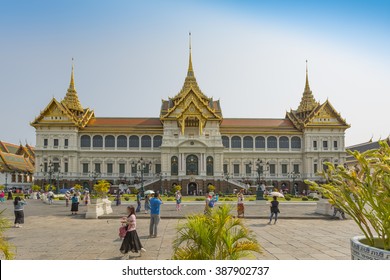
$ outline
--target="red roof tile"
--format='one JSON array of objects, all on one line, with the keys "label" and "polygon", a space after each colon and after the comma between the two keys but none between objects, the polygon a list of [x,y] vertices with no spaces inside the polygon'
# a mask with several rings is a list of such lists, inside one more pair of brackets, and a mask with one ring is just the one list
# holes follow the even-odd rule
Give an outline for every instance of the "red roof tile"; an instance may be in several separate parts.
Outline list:
[{"label": "red roof tile", "polygon": [[221,125],[221,128],[232,127],[263,127],[284,128],[295,128],[292,122],[288,119],[263,119],[243,118],[224,118]]},{"label": "red roof tile", "polygon": [[87,127],[108,126],[162,126],[162,124],[159,118],[94,118],[90,120],[90,121],[87,125]]}]

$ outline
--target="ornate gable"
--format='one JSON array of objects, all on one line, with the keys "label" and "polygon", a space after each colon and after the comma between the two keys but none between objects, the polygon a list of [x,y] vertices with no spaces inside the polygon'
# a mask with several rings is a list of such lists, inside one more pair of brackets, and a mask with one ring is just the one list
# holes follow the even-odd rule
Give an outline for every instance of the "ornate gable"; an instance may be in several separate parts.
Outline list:
[{"label": "ornate gable", "polygon": [[192,63],[192,58],[191,47],[190,45],[189,64],[186,78],[185,79],[184,84],[180,92],[174,97],[167,100],[162,100],[162,105],[160,115],[160,119],[162,122],[167,121],[177,121],[179,126],[180,126],[183,134],[185,127],[199,127],[199,132],[201,133],[206,124],[206,122],[212,120],[222,122],[222,113],[219,106],[219,102],[217,102],[203,94],[198,85],[194,73]]},{"label": "ornate gable", "polygon": [[41,111],[40,115],[30,124],[34,126],[40,124],[46,124],[71,123],[76,124],[72,115],[65,107],[54,98],[53,98],[43,111]]},{"label": "ornate gable", "polygon": [[346,120],[342,118],[340,114],[336,111],[329,101],[328,100],[321,105],[316,107],[308,117],[305,121],[305,127],[322,126],[327,126],[325,127],[333,126],[331,127],[337,126],[341,126],[347,128],[351,127],[350,126],[350,125],[346,123]]}]

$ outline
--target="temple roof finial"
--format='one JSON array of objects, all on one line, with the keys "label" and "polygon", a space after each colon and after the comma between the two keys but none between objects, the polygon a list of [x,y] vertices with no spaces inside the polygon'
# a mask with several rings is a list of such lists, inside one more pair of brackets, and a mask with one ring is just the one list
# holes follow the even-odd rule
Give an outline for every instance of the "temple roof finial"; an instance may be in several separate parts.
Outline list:
[{"label": "temple roof finial", "polygon": [[308,60],[306,60],[306,80],[305,87],[305,91],[310,91],[309,81],[308,76]]},{"label": "temple roof finial", "polygon": [[189,62],[187,76],[194,76],[194,74],[192,62],[192,49],[191,36],[191,32],[189,32]]},{"label": "temple roof finial", "polygon": [[74,77],[74,58],[72,58],[72,62],[71,77],[70,82],[69,89],[74,90],[75,90]]},{"label": "temple roof finial", "polygon": [[74,77],[74,60],[72,57],[72,66],[70,83],[65,97],[62,102],[69,110],[77,112],[83,112],[83,109],[78,98],[77,92],[75,88]]}]

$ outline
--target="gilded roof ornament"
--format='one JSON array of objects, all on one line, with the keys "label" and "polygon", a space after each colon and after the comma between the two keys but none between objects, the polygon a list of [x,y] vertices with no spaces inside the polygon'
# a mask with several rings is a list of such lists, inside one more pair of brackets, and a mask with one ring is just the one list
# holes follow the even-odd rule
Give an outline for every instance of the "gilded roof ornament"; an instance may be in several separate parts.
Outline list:
[{"label": "gilded roof ornament", "polygon": [[299,106],[297,110],[297,113],[305,113],[302,115],[306,115],[306,113],[310,113],[317,105],[318,107],[318,103],[315,99],[313,95],[309,85],[308,70],[307,59],[306,61],[306,77],[305,86],[302,98]]},{"label": "gilded roof ornament", "polygon": [[72,66],[70,82],[65,98],[63,99],[61,103],[67,107],[70,111],[77,113],[83,112],[84,110],[79,100],[77,92],[75,88],[74,75],[74,68],[73,57],[72,60]]}]

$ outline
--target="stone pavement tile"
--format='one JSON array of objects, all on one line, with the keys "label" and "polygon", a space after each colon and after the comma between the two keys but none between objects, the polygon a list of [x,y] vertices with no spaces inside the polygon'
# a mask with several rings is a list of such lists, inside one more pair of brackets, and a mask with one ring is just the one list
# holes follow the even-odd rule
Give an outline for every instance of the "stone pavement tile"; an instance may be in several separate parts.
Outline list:
[{"label": "stone pavement tile", "polygon": [[289,254],[281,254],[277,253],[279,254],[273,254],[276,259],[281,260],[295,260],[296,258]]},{"label": "stone pavement tile", "polygon": [[265,247],[263,247],[265,251],[269,252],[269,253],[274,255],[277,254],[282,254],[286,252],[280,248],[276,247],[271,248]]},{"label": "stone pavement tile", "polygon": [[317,260],[331,260],[336,259],[326,254],[324,254],[319,252],[317,253],[310,254],[310,256]]},{"label": "stone pavement tile", "polygon": [[336,257],[338,259],[340,257],[348,256],[349,255],[350,257],[350,254],[345,254],[337,251],[331,250],[321,250],[321,252],[328,255],[332,257]]}]

